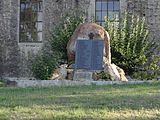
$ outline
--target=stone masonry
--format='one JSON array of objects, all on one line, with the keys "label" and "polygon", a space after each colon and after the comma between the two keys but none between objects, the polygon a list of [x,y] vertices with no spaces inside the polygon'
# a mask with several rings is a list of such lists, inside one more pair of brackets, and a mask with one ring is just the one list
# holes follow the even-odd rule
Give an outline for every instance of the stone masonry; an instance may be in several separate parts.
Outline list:
[{"label": "stone masonry", "polygon": [[[40,50],[42,47],[43,43],[48,41],[50,37],[52,28],[57,24],[62,16],[67,12],[73,11],[78,9],[83,11],[85,13],[86,21],[93,21],[93,19],[95,15],[95,0],[43,0],[43,42],[41,43],[19,43],[19,26],[20,0],[0,0],[0,77],[28,77],[28,78],[32,77],[32,74],[29,68],[31,67],[30,62],[31,58],[33,58],[35,54],[37,54]],[[120,0],[120,12],[128,11],[131,14],[135,14],[141,16],[141,17],[145,15],[147,28],[149,29],[150,35],[149,33],[150,38],[155,38],[156,41],[159,42],[160,36],[160,0]]]},{"label": "stone masonry", "polygon": [[149,36],[150,40],[155,39],[155,41],[160,42],[160,0],[128,0],[127,6],[127,10],[130,14],[134,14],[139,16],[141,17],[145,17],[146,21],[146,26],[149,31]]},{"label": "stone masonry", "polygon": [[54,0],[57,2],[53,2],[53,0],[47,0],[47,2],[44,1],[44,17],[43,22],[44,20],[43,25],[44,23],[43,29],[44,31],[43,40],[48,40],[51,34],[50,33],[54,25],[55,25],[59,22],[60,18],[61,18],[65,15],[64,14],[69,13],[69,11],[82,10],[86,15],[87,18],[88,14],[87,12],[90,4],[91,3],[89,2],[93,0],[57,0],[58,1]]},{"label": "stone masonry", "polygon": [[155,38],[156,41],[160,43],[160,0],[148,0],[146,11],[146,15],[147,23],[148,26],[147,26],[150,32],[150,38]]},{"label": "stone masonry", "polygon": [[82,1],[76,0],[51,0],[43,1],[43,42],[41,43],[19,43],[19,18],[20,0],[1,0],[0,3],[0,77],[28,77],[28,78],[32,77],[32,73],[30,70],[31,66],[30,62],[31,60],[34,56],[42,47],[43,43],[49,40],[53,26],[57,24],[62,16],[66,13],[77,9],[82,10],[85,14],[87,19],[88,17],[88,9],[90,4],[90,0],[80,0]]},{"label": "stone masonry", "polygon": [[17,34],[18,34],[17,27],[18,23],[17,18],[15,15],[16,14],[15,7],[12,7],[18,2],[14,1],[14,2],[10,0],[1,0],[0,5],[0,45],[1,51],[0,55],[1,67],[0,74],[1,76],[5,74],[5,75],[10,76],[16,76],[17,78],[18,68],[18,61],[19,63],[18,51]]}]

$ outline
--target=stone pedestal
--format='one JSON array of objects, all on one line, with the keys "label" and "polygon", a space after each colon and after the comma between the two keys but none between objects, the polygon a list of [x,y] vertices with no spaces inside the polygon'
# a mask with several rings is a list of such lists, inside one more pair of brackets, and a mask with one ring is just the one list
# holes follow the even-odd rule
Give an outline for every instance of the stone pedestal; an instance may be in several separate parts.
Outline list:
[{"label": "stone pedestal", "polygon": [[93,72],[87,71],[75,71],[74,74],[73,80],[81,80],[79,81],[88,80],[94,80],[92,78]]}]

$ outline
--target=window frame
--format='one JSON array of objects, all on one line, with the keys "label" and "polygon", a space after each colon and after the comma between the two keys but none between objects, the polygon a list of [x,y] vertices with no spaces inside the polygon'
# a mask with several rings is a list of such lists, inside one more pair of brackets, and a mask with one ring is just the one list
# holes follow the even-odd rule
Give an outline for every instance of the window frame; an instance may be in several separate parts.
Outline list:
[{"label": "window frame", "polygon": [[[118,14],[118,20],[115,20],[115,17],[113,17],[113,20],[109,20],[114,23],[114,22],[119,23],[120,22],[120,0],[95,0],[95,22],[100,25],[103,26],[103,23],[105,23],[105,20],[102,20],[105,18],[101,18],[104,16],[102,15],[104,11],[105,13],[106,11],[106,15],[109,19],[109,12],[113,12],[113,16],[116,11]],[[107,7],[106,10],[103,10],[102,6],[103,2],[106,2]],[[113,10],[109,10],[109,6],[108,8],[109,4],[109,2],[112,2],[113,4]],[[100,10],[97,10],[97,2],[100,2],[101,6]],[[118,2],[119,3],[118,7],[119,9],[118,10],[116,9],[115,11],[115,2]],[[99,12],[101,17],[100,20],[97,20],[97,12]]]},{"label": "window frame", "polygon": [[[23,23],[27,23],[26,21],[22,21],[21,18],[22,14],[21,13],[22,8],[21,4],[24,3],[26,4],[28,1],[29,3],[29,1],[21,0],[19,0],[19,43],[42,43],[43,42],[43,0],[38,0],[38,6],[39,8],[39,4],[41,4],[41,8],[42,7],[40,11],[38,7],[37,9],[39,10],[33,12],[31,13],[36,13],[37,15],[37,17],[35,21],[34,21],[37,25],[38,23],[38,25],[35,26],[37,26],[36,31],[36,35],[37,39],[31,40],[29,39],[28,41],[27,39],[23,40],[22,39],[22,35],[21,37],[22,33],[25,33],[26,31],[23,32],[21,29],[22,22]],[[42,17],[41,21],[38,21],[38,14],[41,13],[42,14],[41,17]],[[39,32],[38,29],[39,22],[40,24],[41,22],[41,28],[42,28]],[[37,37],[39,37],[38,34],[41,33],[41,40]],[[30,0],[31,4],[31,8],[32,8],[32,4],[35,2],[31,2]],[[30,23],[32,24],[32,19],[30,22],[27,22]],[[32,28],[33,30],[33,25],[31,26]],[[25,9],[24,11],[26,12]],[[33,31],[32,29],[31,31]]]}]

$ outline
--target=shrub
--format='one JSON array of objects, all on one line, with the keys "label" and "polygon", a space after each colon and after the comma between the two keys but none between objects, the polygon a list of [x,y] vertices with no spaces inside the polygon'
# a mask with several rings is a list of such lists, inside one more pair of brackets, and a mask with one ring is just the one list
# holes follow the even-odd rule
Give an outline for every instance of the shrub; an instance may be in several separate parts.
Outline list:
[{"label": "shrub", "polygon": [[53,29],[52,38],[50,40],[51,47],[52,51],[56,52],[60,52],[62,55],[61,60],[62,58],[62,62],[67,62],[67,49],[66,49],[68,41],[79,24],[84,22],[83,16],[80,15],[79,17],[71,16],[66,15],[63,19],[59,25],[54,28]]},{"label": "shrub", "polygon": [[53,72],[53,70],[57,68],[58,66],[58,62],[57,62],[59,58],[57,54],[57,56],[54,56],[54,54],[52,55],[40,54],[42,55],[37,55],[34,60],[33,62],[32,69],[33,72],[35,77],[39,79],[45,80],[50,79],[51,76]]},{"label": "shrub", "polygon": [[[36,78],[44,80],[46,79],[50,79],[51,76],[53,72],[60,64],[67,63],[67,51],[66,49],[68,41],[71,36],[79,24],[83,22],[84,20],[82,15],[76,16],[73,15],[75,14],[69,15],[71,14],[67,15],[61,19],[60,23],[53,28],[52,36],[48,43],[45,43],[48,45],[44,45],[44,47],[42,51],[41,51],[42,53],[36,56],[32,63],[33,63],[32,68],[33,73]],[[50,46],[51,50],[48,50],[47,46]]]},{"label": "shrub", "polygon": [[[111,38],[111,47],[112,61],[125,70],[129,75],[133,75],[135,77],[141,76],[141,78],[150,79],[155,77],[154,75],[158,73],[159,67],[158,65],[159,57],[154,51],[159,46],[155,44],[154,40],[150,41],[148,40],[148,36],[149,32],[148,31],[145,27],[145,18],[140,19],[139,17],[135,16],[130,16],[126,13],[125,13],[123,18],[120,22],[118,26],[114,25],[107,19],[106,20],[106,29],[109,33]],[[138,74],[137,76],[133,74]]]}]

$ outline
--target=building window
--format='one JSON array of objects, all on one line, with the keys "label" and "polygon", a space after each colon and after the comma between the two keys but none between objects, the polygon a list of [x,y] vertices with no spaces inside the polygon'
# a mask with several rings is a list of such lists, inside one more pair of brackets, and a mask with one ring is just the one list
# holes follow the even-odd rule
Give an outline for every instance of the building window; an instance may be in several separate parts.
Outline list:
[{"label": "building window", "polygon": [[42,40],[42,10],[43,9],[42,0],[20,0],[20,40],[18,41],[23,42],[41,42]]},{"label": "building window", "polygon": [[114,22],[114,24],[119,23],[119,17],[120,5],[120,1],[118,0],[96,0],[96,12],[95,10],[96,16],[96,23],[101,24],[99,25],[105,26],[105,16],[112,22]]}]

